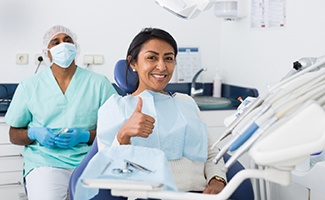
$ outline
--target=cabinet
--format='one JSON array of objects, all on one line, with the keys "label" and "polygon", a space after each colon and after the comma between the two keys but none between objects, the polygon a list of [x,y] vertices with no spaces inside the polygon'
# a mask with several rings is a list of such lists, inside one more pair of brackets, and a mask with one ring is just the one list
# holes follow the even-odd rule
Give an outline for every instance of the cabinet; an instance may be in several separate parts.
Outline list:
[{"label": "cabinet", "polygon": [[0,117],[0,189],[1,199],[3,198],[7,200],[21,200],[26,199],[23,183],[22,177],[23,171],[22,173],[23,165],[23,146],[14,145],[10,143],[9,138],[9,126],[4,122],[3,117]]}]

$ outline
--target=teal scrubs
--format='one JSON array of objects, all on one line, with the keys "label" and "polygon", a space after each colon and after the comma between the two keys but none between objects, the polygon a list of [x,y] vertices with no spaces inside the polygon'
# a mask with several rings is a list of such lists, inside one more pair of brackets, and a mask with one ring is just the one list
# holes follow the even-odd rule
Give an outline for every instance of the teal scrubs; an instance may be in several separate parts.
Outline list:
[{"label": "teal scrubs", "polygon": [[[98,110],[111,95],[117,93],[108,79],[104,76],[82,68],[77,67],[76,71],[64,95],[52,74],[51,68],[48,68],[25,80],[20,83],[16,90],[10,106],[5,116],[5,122],[9,125],[16,128],[47,127],[57,131],[63,128],[80,128],[88,130],[95,130],[97,122],[97,114]],[[44,166],[48,166],[58,168],[75,168],[81,161],[89,150],[90,146],[86,144],[80,144],[68,149],[63,149],[58,147],[50,148],[42,146],[36,141],[31,144],[26,146],[24,152],[24,177],[34,168]]]}]

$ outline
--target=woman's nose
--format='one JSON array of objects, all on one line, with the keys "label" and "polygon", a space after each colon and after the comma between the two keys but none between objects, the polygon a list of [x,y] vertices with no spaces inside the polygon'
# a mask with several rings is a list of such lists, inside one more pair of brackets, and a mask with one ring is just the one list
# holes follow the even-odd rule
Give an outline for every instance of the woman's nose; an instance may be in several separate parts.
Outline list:
[{"label": "woman's nose", "polygon": [[157,64],[156,69],[160,70],[158,71],[163,71],[167,69],[166,64],[164,60],[160,60]]}]

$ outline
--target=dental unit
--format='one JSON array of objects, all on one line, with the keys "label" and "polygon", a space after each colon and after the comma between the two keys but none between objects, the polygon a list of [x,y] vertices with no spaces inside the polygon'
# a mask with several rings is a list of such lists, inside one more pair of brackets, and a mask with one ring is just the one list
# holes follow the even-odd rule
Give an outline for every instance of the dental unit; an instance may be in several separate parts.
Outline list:
[{"label": "dental unit", "polygon": [[[265,94],[260,96],[253,102],[247,108],[238,118],[229,125],[223,133],[221,137],[214,143],[213,147],[214,147],[221,141],[231,134],[233,130],[246,115],[259,106],[264,102],[266,98],[269,98],[273,96],[271,95],[277,94],[277,91],[281,89],[281,87],[293,80],[303,75],[308,72],[310,72],[319,68],[323,65],[325,64],[325,61],[324,56],[317,58],[318,62],[314,64],[306,67],[302,69],[297,73],[296,73],[291,76],[287,77],[271,87],[268,90]],[[303,84],[299,81],[297,81],[297,85],[291,87],[293,87],[292,89],[294,89],[294,87],[299,88]]]},{"label": "dental unit", "polygon": [[[273,95],[271,95],[265,100],[265,104],[263,104],[260,112],[253,117],[250,122],[248,127],[242,128],[239,132],[232,132],[239,136],[235,137],[223,147],[219,153],[214,160],[214,162],[218,162],[224,153],[228,151],[232,152],[236,150],[244,143],[245,143],[244,147],[237,151],[235,153],[228,161],[225,166],[225,170],[241,155],[262,135],[261,133],[265,132],[271,125],[277,121],[282,117],[288,112],[298,106],[302,104],[309,99],[316,99],[324,95],[324,78],[324,69],[316,73],[312,73],[308,78],[304,77],[303,76],[304,80],[298,79],[289,84],[284,85],[278,92]],[[245,142],[253,135],[255,136],[246,143]],[[257,131],[256,135],[253,134]],[[264,116],[260,115],[264,114]]]}]

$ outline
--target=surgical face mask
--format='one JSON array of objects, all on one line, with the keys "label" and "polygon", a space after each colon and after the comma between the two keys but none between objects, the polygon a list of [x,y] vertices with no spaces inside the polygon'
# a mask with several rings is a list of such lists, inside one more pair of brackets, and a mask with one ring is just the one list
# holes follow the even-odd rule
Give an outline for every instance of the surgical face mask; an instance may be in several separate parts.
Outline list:
[{"label": "surgical face mask", "polygon": [[60,43],[60,44],[51,48],[50,50],[52,57],[52,63],[54,63],[58,65],[63,68],[68,68],[75,58],[76,56],[76,48],[74,44],[63,42],[65,43]]}]

